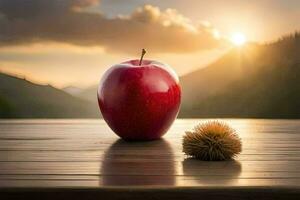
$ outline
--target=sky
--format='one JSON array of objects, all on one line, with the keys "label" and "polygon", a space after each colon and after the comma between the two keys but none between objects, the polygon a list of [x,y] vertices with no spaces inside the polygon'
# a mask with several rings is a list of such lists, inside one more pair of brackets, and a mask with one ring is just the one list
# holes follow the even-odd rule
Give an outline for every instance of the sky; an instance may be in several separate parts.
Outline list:
[{"label": "sky", "polygon": [[211,63],[230,49],[247,41],[262,43],[273,41],[282,36],[300,29],[300,0],[254,0],[250,1],[238,0],[217,1],[181,0],[89,0],[0,0],[0,71],[9,73],[24,77],[38,83],[53,85],[60,88],[71,85],[84,88],[98,83],[104,71],[113,65],[131,59],[138,59],[142,48],[148,49],[145,59],[157,60],[169,64],[179,75],[183,75]]}]

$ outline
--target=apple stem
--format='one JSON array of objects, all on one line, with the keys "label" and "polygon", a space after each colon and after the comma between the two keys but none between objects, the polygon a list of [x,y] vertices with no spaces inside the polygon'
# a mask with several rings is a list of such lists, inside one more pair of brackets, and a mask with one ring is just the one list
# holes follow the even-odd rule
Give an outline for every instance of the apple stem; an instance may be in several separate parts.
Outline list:
[{"label": "apple stem", "polygon": [[142,49],[142,52],[141,57],[139,62],[139,66],[141,66],[143,58],[146,53],[146,50],[144,49]]}]

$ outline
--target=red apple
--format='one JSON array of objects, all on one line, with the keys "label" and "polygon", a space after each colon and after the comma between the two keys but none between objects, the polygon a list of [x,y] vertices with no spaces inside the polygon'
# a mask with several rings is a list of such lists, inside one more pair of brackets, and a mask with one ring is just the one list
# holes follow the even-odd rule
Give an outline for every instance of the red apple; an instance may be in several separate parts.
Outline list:
[{"label": "red apple", "polygon": [[102,78],[98,90],[98,101],[100,109],[104,119],[112,130],[120,137],[127,140],[152,140],[160,138],[164,134],[165,134],[175,119],[179,110],[181,99],[181,91],[177,75],[171,68],[159,62],[148,60],[143,60],[144,50],[140,60],[132,60],[115,65],[108,69]]}]

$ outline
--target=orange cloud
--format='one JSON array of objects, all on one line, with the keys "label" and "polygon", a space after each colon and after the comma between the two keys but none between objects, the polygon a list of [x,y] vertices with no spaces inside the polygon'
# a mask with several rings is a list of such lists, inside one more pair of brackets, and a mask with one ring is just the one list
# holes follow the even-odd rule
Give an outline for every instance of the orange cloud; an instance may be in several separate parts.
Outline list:
[{"label": "orange cloud", "polygon": [[135,53],[142,48],[148,48],[151,52],[176,53],[194,52],[196,51],[217,48],[225,42],[215,36],[216,29],[203,23],[201,24],[195,24],[188,18],[184,16],[174,9],[167,9],[163,11],[158,8],[151,5],[146,5],[137,9],[129,15],[125,16],[119,16],[112,19],[98,13],[90,13],[84,10],[86,7],[93,6],[99,2],[99,0],[29,0],[25,1],[9,0],[0,0],[0,11],[4,16],[0,21],[0,46],[21,45],[42,42],[57,42],[83,46],[99,46],[110,52]]}]

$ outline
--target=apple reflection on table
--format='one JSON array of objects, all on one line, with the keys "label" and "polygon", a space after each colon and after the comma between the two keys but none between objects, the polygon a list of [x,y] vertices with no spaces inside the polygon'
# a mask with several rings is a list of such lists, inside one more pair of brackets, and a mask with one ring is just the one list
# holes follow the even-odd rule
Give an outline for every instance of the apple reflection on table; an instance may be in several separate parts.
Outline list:
[{"label": "apple reflection on table", "polygon": [[115,142],[106,150],[100,171],[100,185],[108,186],[133,185],[144,185],[162,185],[169,186],[175,184],[175,176],[174,157],[172,149],[169,143],[163,139],[145,142],[130,142],[120,139]]}]

